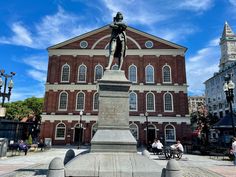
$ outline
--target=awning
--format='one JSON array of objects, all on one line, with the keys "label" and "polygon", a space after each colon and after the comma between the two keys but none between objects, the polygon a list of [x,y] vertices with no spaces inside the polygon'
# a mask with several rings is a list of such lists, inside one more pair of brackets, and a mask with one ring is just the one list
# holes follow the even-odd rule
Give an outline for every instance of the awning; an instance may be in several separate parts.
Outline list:
[{"label": "awning", "polygon": [[[216,123],[213,125],[213,128],[219,129],[220,128],[232,128],[232,120],[230,114],[228,114],[222,118]],[[234,114],[233,113],[234,125],[236,128],[236,115]]]}]

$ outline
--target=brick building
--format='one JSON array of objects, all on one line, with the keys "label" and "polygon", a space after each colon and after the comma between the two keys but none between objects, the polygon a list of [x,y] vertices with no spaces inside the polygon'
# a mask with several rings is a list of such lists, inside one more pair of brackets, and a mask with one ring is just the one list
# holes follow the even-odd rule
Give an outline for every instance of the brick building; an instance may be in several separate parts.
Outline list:
[{"label": "brick building", "polygon": [[[130,90],[130,129],[139,144],[146,142],[147,135],[146,130],[147,121],[144,113],[148,111],[148,137],[151,141],[155,138],[160,138],[163,142],[170,143],[178,139],[187,140],[191,137],[190,120],[188,113],[188,103],[185,64],[185,56],[186,48],[165,40],[130,27],[126,29],[127,39],[127,48],[126,55],[123,66],[126,76],[132,83]],[[44,111],[42,116],[41,135],[42,138],[51,138],[53,144],[76,144],[81,137],[83,143],[88,144],[96,130],[97,124],[98,106],[97,79],[101,78],[108,61],[109,50],[108,50],[111,31],[108,25],[103,27],[58,44],[48,48],[49,57],[48,72],[46,85]],[[118,68],[114,59],[113,69]],[[83,126],[82,133],[78,130]],[[84,112],[80,118],[80,111]]]}]

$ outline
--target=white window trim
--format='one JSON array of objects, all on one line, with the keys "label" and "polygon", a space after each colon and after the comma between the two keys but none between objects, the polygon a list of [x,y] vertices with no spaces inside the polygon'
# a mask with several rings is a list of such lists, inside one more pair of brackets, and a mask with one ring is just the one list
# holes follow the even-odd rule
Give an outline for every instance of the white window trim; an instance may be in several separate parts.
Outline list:
[{"label": "white window trim", "polygon": [[[151,112],[155,112],[156,108],[155,110],[155,94],[151,92],[148,92],[146,94],[146,111]],[[154,104],[153,102],[154,106],[154,110],[148,110],[147,105],[147,95],[150,93],[153,95]]]},{"label": "white window trim", "polygon": [[133,91],[129,93],[129,98],[130,96],[130,94],[133,93],[136,95],[136,109],[135,110],[131,110],[129,109],[130,112],[136,112],[138,109],[137,110],[138,106],[138,102],[137,93]]},{"label": "white window trim", "polygon": [[[163,96],[163,100],[164,106],[163,104],[164,108],[164,112],[173,112],[174,111],[173,102],[173,96],[170,92],[166,92]],[[166,94],[170,94],[171,98],[172,110],[166,110],[165,107],[165,96]]]},{"label": "white window trim", "polygon": [[[61,122],[60,122],[56,125],[55,132],[55,140],[65,140],[66,134],[66,127],[65,123]],[[64,136],[63,138],[58,138],[57,135],[57,128],[59,124],[64,124],[65,128],[64,127],[65,131]]]},{"label": "white window trim", "polygon": [[[85,93],[83,91],[79,91],[76,95],[76,100],[75,111],[84,111],[85,105]],[[77,109],[78,97],[78,96],[81,92],[84,96],[83,107],[83,109]]]},{"label": "white window trim", "polygon": [[99,65],[102,69],[102,77],[104,73],[103,72],[103,66],[101,64],[97,64],[94,68],[94,83],[96,83],[97,82],[96,77],[96,69]]},{"label": "white window trim", "polygon": [[[77,82],[80,83],[86,83],[87,79],[87,66],[83,64],[81,64],[78,68]],[[81,66],[84,66],[85,68],[85,81],[81,81],[80,82],[79,77],[80,71],[79,73],[80,69]]]},{"label": "white window trim", "polygon": [[[95,103],[95,95],[98,94],[98,92],[96,92],[93,94],[93,111],[98,111],[99,110],[94,108],[94,103]],[[100,102],[98,101],[98,102]],[[99,104],[99,103],[98,104]]]},{"label": "white window trim", "polygon": [[[145,68],[145,82],[148,83],[154,83],[155,78],[154,80],[154,71],[155,73],[154,68],[151,64],[148,64]],[[152,67],[153,72],[152,76],[153,75],[152,79],[153,77],[153,80],[151,81],[147,81],[147,69],[148,67]]]},{"label": "white window trim", "polygon": [[130,69],[130,68],[134,66],[135,68],[136,74],[135,72],[136,78],[135,76],[135,81],[131,81],[133,83],[137,83],[137,69],[136,65],[133,64],[129,66],[128,73],[128,77],[130,81]]},{"label": "white window trim", "polygon": [[[176,130],[175,126],[169,123],[169,124],[166,125],[164,129],[165,138],[165,142],[176,142]],[[169,126],[169,125],[173,127],[174,131],[174,140],[172,140],[166,139],[166,127]]]},{"label": "white window trim", "polygon": [[[69,66],[66,62],[61,68],[61,83],[69,83],[70,79],[70,64]],[[68,66],[69,67],[69,71],[68,76],[69,74],[68,78],[68,81],[62,81],[63,72],[63,68],[64,66]]]},{"label": "white window trim", "polygon": [[[137,140],[139,140],[139,129],[137,124],[135,123],[131,123],[130,125],[129,123],[129,128],[130,130],[130,126],[135,125],[136,126],[137,134]],[[131,134],[132,134],[132,133],[131,132]]]},{"label": "white window trim", "polygon": [[[171,67],[167,64],[165,64],[162,68],[162,79],[163,83],[170,84],[172,83],[172,78],[171,71]],[[170,75],[170,81],[169,82],[165,82],[164,79],[164,67],[167,67],[165,66],[169,67]]]},{"label": "white window trim", "polygon": [[[58,111],[67,111],[68,105],[68,93],[66,91],[62,91],[59,95],[58,109]],[[61,93],[62,95],[62,93],[66,93],[67,94],[66,107],[65,109],[60,109]]]}]

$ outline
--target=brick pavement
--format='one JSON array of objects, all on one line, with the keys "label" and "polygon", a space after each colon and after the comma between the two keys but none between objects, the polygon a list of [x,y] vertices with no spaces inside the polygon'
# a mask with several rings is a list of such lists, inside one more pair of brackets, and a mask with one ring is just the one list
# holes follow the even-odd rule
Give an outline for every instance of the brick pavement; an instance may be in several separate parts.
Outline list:
[{"label": "brick pavement", "polygon": [[[79,150],[75,147],[64,147],[62,148],[53,148],[47,151],[43,152],[34,152],[30,153],[26,156],[23,155],[19,156],[8,157],[7,159],[0,159],[0,176],[5,177],[45,177],[47,173],[47,169],[50,162],[54,157],[59,157],[64,158],[66,151],[70,148],[74,150],[77,155],[82,150]],[[231,177],[236,176],[236,167],[231,164],[233,162],[214,159],[210,159],[209,156],[190,155],[186,154],[188,155],[184,155],[182,159],[178,161],[182,170],[183,177]],[[151,155],[151,158],[159,165],[163,168],[166,167],[167,160],[163,159],[159,159],[157,156]],[[24,164],[21,163],[24,162]]]}]

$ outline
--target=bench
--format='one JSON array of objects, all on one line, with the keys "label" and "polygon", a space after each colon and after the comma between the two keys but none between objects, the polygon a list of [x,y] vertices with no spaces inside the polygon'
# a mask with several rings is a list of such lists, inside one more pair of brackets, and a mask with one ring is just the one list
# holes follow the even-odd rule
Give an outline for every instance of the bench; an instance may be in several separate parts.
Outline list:
[{"label": "bench", "polygon": [[[28,150],[26,152],[25,149],[21,149],[18,143],[12,143],[14,144],[9,144],[8,146],[8,150],[11,151],[11,156],[19,154],[17,155],[20,155],[22,151],[23,153],[24,151],[25,156],[27,154]],[[27,145],[27,149],[31,148],[29,147],[31,146]]]},{"label": "bench", "polygon": [[229,153],[228,149],[224,148],[217,148],[212,150],[209,152],[209,153],[210,158],[213,159],[211,158],[216,158],[219,159],[217,158],[222,157],[223,161],[226,157],[227,159],[229,155]]}]

